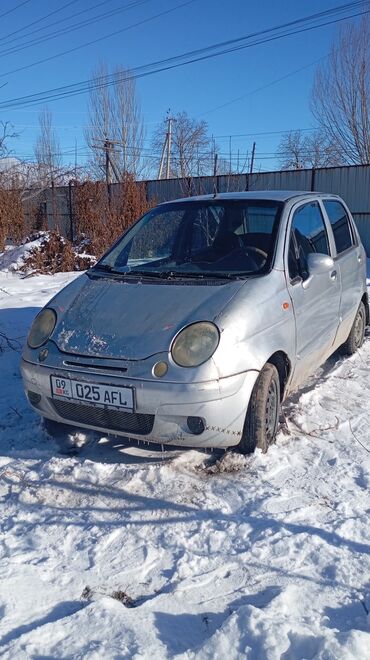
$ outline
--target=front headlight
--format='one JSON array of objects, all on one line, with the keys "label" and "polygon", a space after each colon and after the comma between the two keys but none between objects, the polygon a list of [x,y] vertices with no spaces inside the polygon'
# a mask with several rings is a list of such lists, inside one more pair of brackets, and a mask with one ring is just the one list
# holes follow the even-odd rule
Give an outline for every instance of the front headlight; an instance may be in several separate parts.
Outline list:
[{"label": "front headlight", "polygon": [[31,327],[27,341],[28,345],[33,349],[38,348],[44,344],[49,338],[55,327],[57,318],[54,310],[48,308],[41,311],[36,317]]},{"label": "front headlight", "polygon": [[196,322],[186,327],[178,334],[173,343],[171,351],[173,359],[178,366],[187,367],[193,367],[198,366],[207,361],[214,354],[219,342],[219,332],[217,328],[213,323],[207,322]]}]

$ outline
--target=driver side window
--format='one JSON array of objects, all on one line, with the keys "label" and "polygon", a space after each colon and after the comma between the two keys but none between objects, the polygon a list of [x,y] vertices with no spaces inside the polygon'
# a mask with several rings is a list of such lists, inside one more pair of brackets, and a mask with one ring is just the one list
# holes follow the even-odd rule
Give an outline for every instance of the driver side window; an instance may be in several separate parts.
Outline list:
[{"label": "driver side window", "polygon": [[290,280],[293,281],[299,277],[305,280],[309,276],[307,262],[308,254],[315,252],[328,255],[330,254],[327,232],[320,208],[318,202],[311,202],[298,208],[294,213],[291,228],[288,258],[288,267]]}]

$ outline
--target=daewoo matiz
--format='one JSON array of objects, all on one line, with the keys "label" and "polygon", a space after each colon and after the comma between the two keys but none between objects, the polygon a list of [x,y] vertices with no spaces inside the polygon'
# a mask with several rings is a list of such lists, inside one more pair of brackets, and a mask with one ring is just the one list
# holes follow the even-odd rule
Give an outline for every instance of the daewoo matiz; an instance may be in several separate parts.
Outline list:
[{"label": "daewoo matiz", "polygon": [[281,399],[297,387],[340,346],[349,355],[362,345],[369,312],[365,273],[366,256],[350,212],[340,197],[327,194],[272,191],[196,197],[162,204],[147,213],[125,233],[93,268],[81,275],[50,301],[33,322],[23,354],[22,373],[28,400],[40,415],[50,420],[158,443],[203,447],[238,446],[239,451],[247,453],[259,447],[265,452],[276,436]]}]

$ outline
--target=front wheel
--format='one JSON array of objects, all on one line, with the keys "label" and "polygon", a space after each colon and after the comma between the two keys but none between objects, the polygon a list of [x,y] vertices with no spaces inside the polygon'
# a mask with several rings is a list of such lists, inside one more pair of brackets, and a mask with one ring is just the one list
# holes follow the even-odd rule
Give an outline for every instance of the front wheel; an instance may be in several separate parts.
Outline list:
[{"label": "front wheel", "polygon": [[364,340],[366,323],[366,313],[364,303],[361,301],[354,321],[348,338],[341,348],[342,353],[346,355],[351,355],[355,353],[362,345]]},{"label": "front wheel", "polygon": [[268,448],[275,440],[278,425],[280,409],[280,381],[277,369],[273,364],[267,363],[260,373],[254,386],[248,407],[241,440],[238,446],[238,450],[244,454],[252,453],[257,447],[261,449],[263,453],[267,452]]}]

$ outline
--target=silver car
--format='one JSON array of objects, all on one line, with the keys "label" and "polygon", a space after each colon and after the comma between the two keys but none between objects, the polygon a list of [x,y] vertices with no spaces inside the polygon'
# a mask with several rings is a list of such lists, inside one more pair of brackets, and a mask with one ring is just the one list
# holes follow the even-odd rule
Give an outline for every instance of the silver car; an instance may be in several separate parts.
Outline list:
[{"label": "silver car", "polygon": [[48,420],[147,441],[197,447],[237,447],[243,454],[260,447],[265,452],[276,436],[281,401],[339,348],[349,355],[362,345],[369,314],[365,272],[366,255],[350,212],[339,196],[306,192],[270,191],[211,195],[163,203],[147,213],[123,235],[93,268],[80,276],[53,298],[34,320],[22,357],[22,372],[27,398],[36,411]]}]

